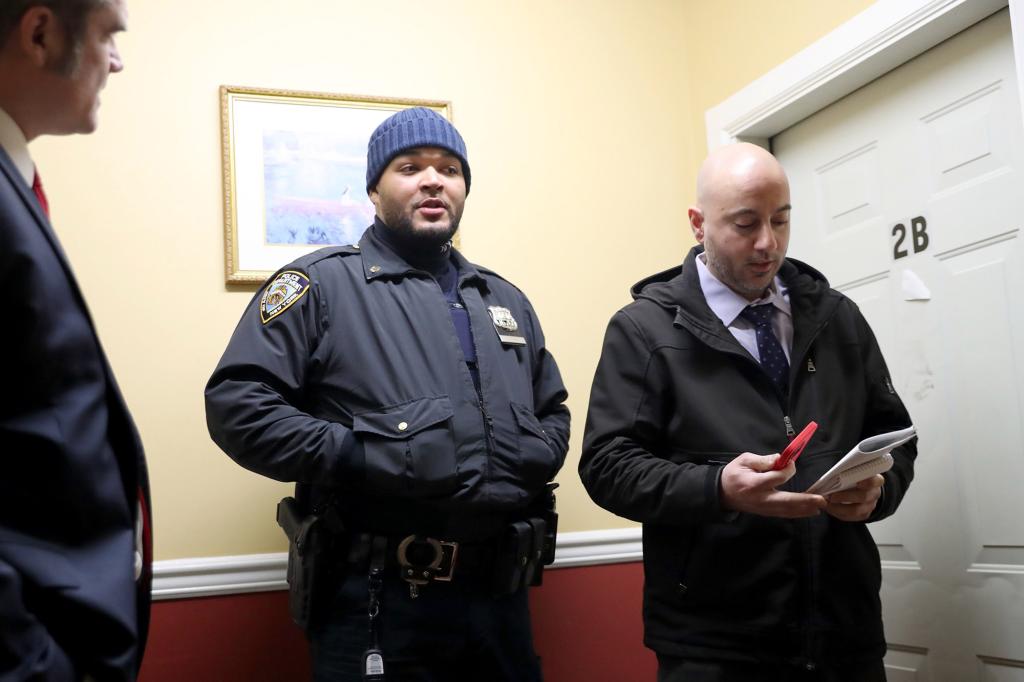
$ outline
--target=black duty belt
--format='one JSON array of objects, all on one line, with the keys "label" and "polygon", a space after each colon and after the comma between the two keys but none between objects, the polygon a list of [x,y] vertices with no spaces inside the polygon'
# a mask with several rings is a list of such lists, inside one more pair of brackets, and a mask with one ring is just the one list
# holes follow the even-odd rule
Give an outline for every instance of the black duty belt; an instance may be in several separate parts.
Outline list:
[{"label": "black duty belt", "polygon": [[386,538],[386,564],[397,568],[398,575],[409,584],[410,598],[417,598],[420,588],[432,582],[460,582],[490,584],[497,594],[509,594],[530,583],[541,566],[546,525],[542,519],[529,519],[511,524],[504,532],[491,539],[480,542],[459,542],[415,534],[382,536],[369,533],[352,534],[346,561],[352,565],[367,566],[374,541],[381,542],[381,538]]},{"label": "black duty belt", "polygon": [[347,558],[348,563],[352,565],[365,566],[369,560],[372,544],[375,538],[386,537],[386,566],[397,569],[398,575],[410,585],[410,595],[414,598],[418,595],[419,587],[431,582],[446,582],[481,579],[487,576],[494,564],[498,544],[496,540],[468,543],[439,539],[423,535],[389,535],[385,536],[363,533],[354,536],[351,541]]}]

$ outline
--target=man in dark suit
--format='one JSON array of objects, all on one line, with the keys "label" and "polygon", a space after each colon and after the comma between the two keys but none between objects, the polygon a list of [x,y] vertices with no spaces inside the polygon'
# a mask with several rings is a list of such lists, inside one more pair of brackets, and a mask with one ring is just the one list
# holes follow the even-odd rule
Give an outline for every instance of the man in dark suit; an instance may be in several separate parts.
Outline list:
[{"label": "man in dark suit", "polygon": [[125,25],[124,0],[4,0],[0,7],[0,294],[2,305],[0,393],[0,680],[134,680],[139,667],[148,624],[151,550],[147,478],[141,443],[103,352],[80,290],[49,221],[47,201],[26,144],[42,134],[90,133],[95,129],[99,93],[109,75],[123,68],[113,38]]}]

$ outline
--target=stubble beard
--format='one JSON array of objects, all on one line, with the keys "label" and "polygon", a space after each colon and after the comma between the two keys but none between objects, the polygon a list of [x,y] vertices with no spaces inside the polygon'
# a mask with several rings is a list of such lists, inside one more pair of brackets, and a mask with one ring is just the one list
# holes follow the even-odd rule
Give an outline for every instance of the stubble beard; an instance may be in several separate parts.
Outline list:
[{"label": "stubble beard", "polygon": [[728,266],[717,258],[717,254],[705,244],[705,251],[709,270],[723,283],[738,294],[750,300],[755,300],[763,297],[768,286],[754,287],[744,284]]},{"label": "stubble beard", "polygon": [[458,229],[461,215],[452,215],[446,229],[436,229],[432,226],[427,229],[415,227],[411,216],[405,215],[399,215],[392,217],[385,217],[384,221],[394,237],[404,247],[421,253],[429,253],[438,251],[451,241]]}]

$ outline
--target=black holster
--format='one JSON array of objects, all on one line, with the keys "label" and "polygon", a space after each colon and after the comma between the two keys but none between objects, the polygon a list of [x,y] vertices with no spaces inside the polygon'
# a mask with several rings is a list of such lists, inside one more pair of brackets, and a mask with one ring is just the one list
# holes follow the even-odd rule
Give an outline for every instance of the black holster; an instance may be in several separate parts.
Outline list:
[{"label": "black holster", "polygon": [[330,589],[341,576],[343,562],[338,559],[344,550],[343,544],[342,526],[332,506],[325,513],[306,512],[294,497],[286,497],[279,502],[277,509],[277,521],[284,531],[289,541],[287,580],[289,587],[289,609],[291,617],[298,626],[306,631],[314,624],[326,605],[330,603]]}]

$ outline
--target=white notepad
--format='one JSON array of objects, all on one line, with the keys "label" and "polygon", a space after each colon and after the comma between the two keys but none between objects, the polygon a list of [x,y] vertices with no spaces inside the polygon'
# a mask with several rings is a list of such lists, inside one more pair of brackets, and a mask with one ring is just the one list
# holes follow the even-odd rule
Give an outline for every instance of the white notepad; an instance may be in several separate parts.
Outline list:
[{"label": "white notepad", "polygon": [[889,470],[892,466],[893,460],[890,451],[916,436],[916,429],[913,425],[905,429],[881,434],[864,439],[808,489],[807,493],[827,495],[851,488],[860,481]]}]

